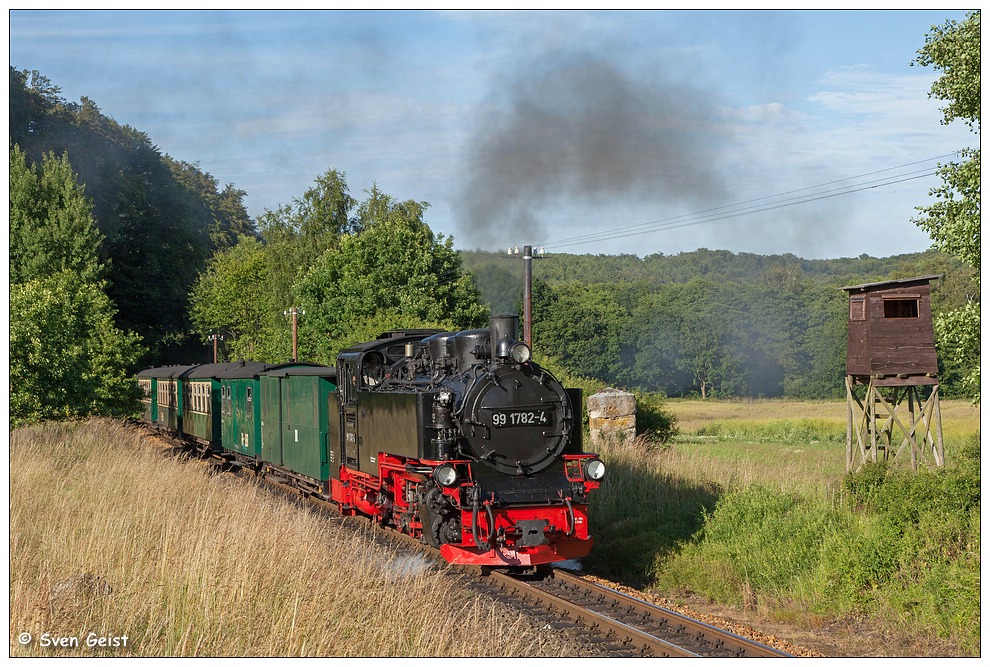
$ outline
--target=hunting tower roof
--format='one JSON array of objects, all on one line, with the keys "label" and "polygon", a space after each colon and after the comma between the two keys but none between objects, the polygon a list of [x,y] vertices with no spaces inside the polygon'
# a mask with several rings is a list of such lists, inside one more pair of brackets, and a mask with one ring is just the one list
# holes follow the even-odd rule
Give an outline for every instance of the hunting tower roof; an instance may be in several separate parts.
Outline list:
[{"label": "hunting tower roof", "polygon": [[927,283],[933,280],[942,278],[942,275],[935,275],[921,276],[912,278],[900,279],[862,284],[838,288],[845,291],[857,291],[888,286],[901,285],[912,283],[918,283],[922,282]]}]

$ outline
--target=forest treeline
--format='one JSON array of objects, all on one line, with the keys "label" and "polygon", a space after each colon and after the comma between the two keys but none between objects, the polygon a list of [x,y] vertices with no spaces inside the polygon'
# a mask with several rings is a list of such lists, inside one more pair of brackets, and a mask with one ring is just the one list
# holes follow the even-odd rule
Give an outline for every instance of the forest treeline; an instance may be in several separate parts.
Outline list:
[{"label": "forest treeline", "polygon": [[[829,398],[844,395],[847,301],[843,286],[923,275],[942,275],[933,284],[933,311],[948,311],[979,298],[974,269],[937,251],[878,258],[862,255],[856,258],[809,260],[790,255],[765,255],[703,249],[674,255],[633,256],[551,255],[533,263],[534,344],[575,372],[616,386],[645,391],[660,391],[672,396]],[[494,312],[520,312],[522,275],[521,262],[511,261],[496,253],[463,252],[465,267],[476,276],[481,294]],[[943,368],[944,391],[950,395],[961,370],[948,363]]]}]

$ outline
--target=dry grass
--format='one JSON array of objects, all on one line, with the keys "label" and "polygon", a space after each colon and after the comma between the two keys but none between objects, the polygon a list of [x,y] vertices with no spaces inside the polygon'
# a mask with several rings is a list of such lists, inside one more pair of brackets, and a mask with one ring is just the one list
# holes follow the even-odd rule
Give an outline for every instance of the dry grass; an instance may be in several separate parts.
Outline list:
[{"label": "dry grass", "polygon": [[[251,481],[212,473],[198,463],[165,458],[140,431],[106,420],[75,424],[51,424],[15,430],[10,435],[10,655],[271,656],[561,656],[569,650],[554,637],[529,629],[529,620],[485,598],[467,594],[417,558],[373,542],[371,528],[361,534],[307,510]],[[86,636],[128,636],[126,647],[87,648]],[[44,648],[39,641],[46,632],[51,637],[78,637],[79,647]],[[17,635],[31,632],[32,642],[22,646]]]}]

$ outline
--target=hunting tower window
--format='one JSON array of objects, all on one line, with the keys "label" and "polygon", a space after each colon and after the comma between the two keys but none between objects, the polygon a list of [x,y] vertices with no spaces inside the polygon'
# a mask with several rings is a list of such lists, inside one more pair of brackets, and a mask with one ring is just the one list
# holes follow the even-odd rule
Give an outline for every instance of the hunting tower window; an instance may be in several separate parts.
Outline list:
[{"label": "hunting tower window", "polygon": [[849,303],[850,308],[849,319],[853,321],[862,321],[866,319],[865,298],[852,298]]},{"label": "hunting tower window", "polygon": [[896,299],[884,299],[884,319],[897,318],[918,318],[919,314],[919,298],[898,298]]}]

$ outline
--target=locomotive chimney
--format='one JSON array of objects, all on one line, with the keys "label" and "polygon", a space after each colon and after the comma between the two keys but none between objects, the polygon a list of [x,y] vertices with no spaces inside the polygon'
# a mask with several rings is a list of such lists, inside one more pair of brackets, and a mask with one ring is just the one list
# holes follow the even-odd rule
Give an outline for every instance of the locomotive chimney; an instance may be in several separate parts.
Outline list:
[{"label": "locomotive chimney", "polygon": [[491,341],[492,349],[494,349],[499,341],[505,338],[509,338],[513,341],[518,341],[519,331],[519,315],[510,315],[494,316],[490,317]]}]

